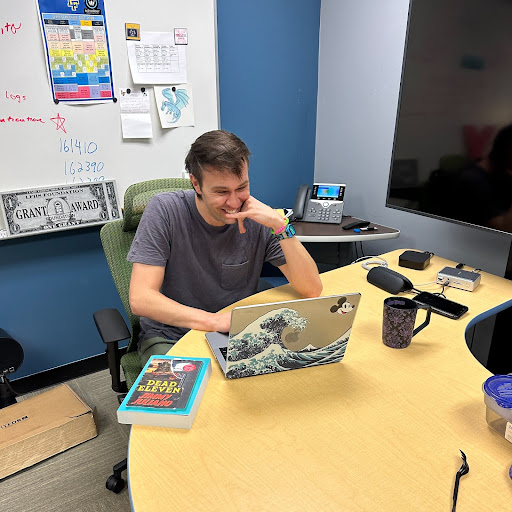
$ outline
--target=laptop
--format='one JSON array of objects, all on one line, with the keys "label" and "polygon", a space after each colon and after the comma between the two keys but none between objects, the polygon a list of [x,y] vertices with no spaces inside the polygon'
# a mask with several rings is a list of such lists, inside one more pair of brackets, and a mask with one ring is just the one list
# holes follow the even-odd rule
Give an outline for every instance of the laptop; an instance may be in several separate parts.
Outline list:
[{"label": "laptop", "polygon": [[338,362],[343,359],[361,296],[360,292],[347,294],[236,307],[232,310],[230,333],[208,332],[206,338],[212,351],[224,372],[226,378],[232,379]]}]

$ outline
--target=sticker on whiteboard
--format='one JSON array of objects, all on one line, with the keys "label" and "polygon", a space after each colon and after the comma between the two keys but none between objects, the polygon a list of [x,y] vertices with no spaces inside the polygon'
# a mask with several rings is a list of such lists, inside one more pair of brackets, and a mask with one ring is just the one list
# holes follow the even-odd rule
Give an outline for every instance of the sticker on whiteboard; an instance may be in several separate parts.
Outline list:
[{"label": "sticker on whiteboard", "polygon": [[171,128],[183,126],[194,126],[194,115],[192,97],[192,88],[191,84],[178,84],[180,85],[158,86],[154,86],[155,95],[155,99],[161,123],[162,128]]},{"label": "sticker on whiteboard", "polygon": [[188,33],[186,28],[175,28],[174,30],[174,34],[175,44],[178,45],[187,45],[188,43]]},{"label": "sticker on whiteboard", "polygon": [[140,41],[140,24],[126,23],[125,22],[126,39],[129,40],[133,40]]}]

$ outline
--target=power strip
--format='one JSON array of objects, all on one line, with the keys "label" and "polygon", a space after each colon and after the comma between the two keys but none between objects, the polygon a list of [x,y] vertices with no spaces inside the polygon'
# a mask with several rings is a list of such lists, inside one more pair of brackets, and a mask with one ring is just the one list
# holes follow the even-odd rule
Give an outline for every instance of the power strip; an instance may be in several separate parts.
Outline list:
[{"label": "power strip", "polygon": [[448,286],[468,291],[474,291],[480,283],[481,279],[480,273],[467,271],[451,267],[445,267],[440,271],[439,271],[436,279],[437,284]]}]

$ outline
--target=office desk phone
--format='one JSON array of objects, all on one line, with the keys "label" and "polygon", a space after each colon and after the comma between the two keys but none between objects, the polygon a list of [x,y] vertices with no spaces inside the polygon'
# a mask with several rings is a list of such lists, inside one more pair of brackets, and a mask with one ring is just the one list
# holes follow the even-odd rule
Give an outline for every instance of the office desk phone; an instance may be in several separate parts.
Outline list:
[{"label": "office desk phone", "polygon": [[297,221],[340,224],[342,220],[343,202],[346,184],[314,183],[311,191],[308,185],[301,185],[297,193],[292,220]]}]

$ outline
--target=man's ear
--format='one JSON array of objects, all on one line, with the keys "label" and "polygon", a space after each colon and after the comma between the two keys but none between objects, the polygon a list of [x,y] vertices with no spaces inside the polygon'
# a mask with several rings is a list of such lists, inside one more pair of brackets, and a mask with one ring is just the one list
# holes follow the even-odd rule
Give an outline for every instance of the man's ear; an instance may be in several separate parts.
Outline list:
[{"label": "man's ear", "polygon": [[201,188],[198,181],[195,177],[194,175],[190,174],[190,180],[195,191],[198,196],[201,197]]}]

